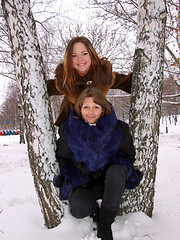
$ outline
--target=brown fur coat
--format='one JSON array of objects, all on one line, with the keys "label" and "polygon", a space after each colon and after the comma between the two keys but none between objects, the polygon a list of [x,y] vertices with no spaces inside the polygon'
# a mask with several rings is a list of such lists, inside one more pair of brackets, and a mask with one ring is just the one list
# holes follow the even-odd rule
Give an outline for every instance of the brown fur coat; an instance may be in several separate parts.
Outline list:
[{"label": "brown fur coat", "polygon": [[47,81],[48,92],[49,96],[56,95],[65,95],[60,108],[60,113],[58,118],[55,123],[56,126],[59,126],[63,121],[67,120],[69,115],[72,110],[78,96],[81,92],[83,90],[87,87],[89,83],[93,86],[101,90],[105,96],[110,89],[120,89],[127,92],[127,93],[131,93],[131,87],[132,73],[127,75],[114,72],[112,74],[112,66],[109,61],[102,59],[102,62],[100,66],[95,66],[95,75],[92,67],[86,75],[82,76],[78,74],[76,70],[74,71],[76,82],[71,91],[71,94],[69,94],[63,85],[63,74],[64,70],[63,67],[63,63],[60,63],[55,70],[56,78],[51,80]]}]

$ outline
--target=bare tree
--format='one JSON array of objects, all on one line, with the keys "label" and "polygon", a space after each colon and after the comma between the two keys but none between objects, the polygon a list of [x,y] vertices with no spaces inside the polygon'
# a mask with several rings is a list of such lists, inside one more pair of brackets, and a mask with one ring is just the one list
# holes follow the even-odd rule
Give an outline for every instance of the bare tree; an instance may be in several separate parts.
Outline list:
[{"label": "bare tree", "polygon": [[[166,48],[165,57],[164,73],[168,76],[169,74],[174,75],[174,79],[179,86],[180,84],[179,78],[180,74],[180,60],[179,56],[180,46],[180,0],[167,0],[166,3],[167,10],[166,33],[166,41],[165,50]],[[113,1],[101,0],[90,0],[89,2],[91,8],[95,8],[97,11],[96,17],[104,20],[102,21],[109,21],[111,27],[113,22],[114,24],[118,23],[122,27],[121,32],[127,29],[131,32],[131,36],[136,35],[135,31],[137,27],[138,20],[137,18],[138,6],[138,2],[133,0],[117,0]],[[166,98],[167,103],[168,98]],[[171,104],[171,101],[168,102]],[[165,97],[165,95],[162,96]],[[118,30],[117,33],[118,35]]]},{"label": "bare tree", "polygon": [[18,99],[18,92],[17,85],[15,85],[11,83],[8,88],[7,96],[4,102],[1,107],[1,111],[0,116],[1,121],[0,125],[2,125],[4,121],[5,120],[6,120],[8,124],[8,128],[12,130],[17,128],[15,127],[17,127],[19,123],[18,122],[18,103],[17,105]]},{"label": "bare tree", "polygon": [[97,17],[102,19],[105,21],[111,21],[118,22],[119,25],[129,30],[133,30],[136,29],[137,21],[137,17],[138,5],[137,1],[131,0],[116,0],[112,1],[102,0],[90,0],[89,3],[91,7],[95,7],[97,10],[96,18]]},{"label": "bare tree", "polygon": [[30,0],[2,0],[2,7],[7,25],[12,53],[12,58],[14,63],[16,76],[21,96],[23,113],[25,125],[26,135],[30,165],[34,179],[34,183],[45,222],[45,225],[49,228],[55,227],[61,222],[61,218],[63,215],[63,209],[61,205],[55,188],[53,187],[52,180],[53,175],[57,174],[58,170],[55,161],[55,137],[50,106],[48,98],[43,67],[42,58],[37,37],[35,22],[30,7]]},{"label": "bare tree", "polygon": [[8,34],[7,29],[5,23],[5,21],[3,17],[2,9],[0,6],[0,74],[1,76],[12,80],[15,81],[15,76],[13,62],[11,58],[11,53],[10,46],[8,40]]},{"label": "bare tree", "polygon": [[168,116],[172,115],[176,116],[180,114],[180,87],[174,79],[174,75],[170,75],[164,79],[163,84],[163,95],[164,95],[162,103],[162,116]]},{"label": "bare tree", "polygon": [[16,90],[17,91],[12,94],[14,95],[9,96],[9,91],[11,91],[13,86],[13,89],[17,89],[17,85],[16,78],[14,70],[14,65],[11,57],[11,53],[10,44],[8,40],[8,34],[7,29],[4,18],[3,17],[2,9],[0,6],[0,58],[0,74],[4,79],[9,80],[10,80],[10,85],[7,90],[7,95],[5,101],[5,102],[2,107],[3,108],[7,109],[7,107],[5,107],[6,103],[11,100],[13,101],[13,105],[17,111],[18,108],[18,115],[17,113],[10,110],[11,111],[3,111],[2,116],[3,119],[5,113],[6,115],[7,120],[9,117],[10,121],[7,122],[12,122],[12,118],[14,120],[14,124],[11,123],[9,126],[11,130],[12,128],[16,129],[19,128],[20,130],[20,144],[25,143],[24,134],[24,124],[23,124],[21,104],[17,104],[20,100],[19,96],[18,98],[18,92],[20,91]]}]

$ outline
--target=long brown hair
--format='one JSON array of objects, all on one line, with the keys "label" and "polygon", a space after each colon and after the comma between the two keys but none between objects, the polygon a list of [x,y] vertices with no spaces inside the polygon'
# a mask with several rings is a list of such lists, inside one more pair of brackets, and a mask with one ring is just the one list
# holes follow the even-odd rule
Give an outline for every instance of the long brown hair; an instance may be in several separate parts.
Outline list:
[{"label": "long brown hair", "polygon": [[101,106],[103,111],[101,116],[110,114],[111,112],[111,106],[110,104],[105,97],[101,91],[101,90],[98,89],[93,87],[88,87],[82,91],[78,97],[74,107],[77,114],[81,117],[82,117],[81,113],[81,109],[85,98],[88,97],[92,97],[94,102],[95,103]]},{"label": "long brown hair", "polygon": [[70,40],[67,46],[64,58],[64,69],[63,84],[70,93],[71,89],[71,88],[75,82],[76,81],[74,75],[74,70],[72,61],[73,49],[75,43],[82,42],[85,46],[90,56],[91,60],[92,68],[94,71],[95,73],[95,65],[99,65],[101,62],[101,60],[95,50],[91,43],[86,37],[82,36],[78,37],[75,37]]}]

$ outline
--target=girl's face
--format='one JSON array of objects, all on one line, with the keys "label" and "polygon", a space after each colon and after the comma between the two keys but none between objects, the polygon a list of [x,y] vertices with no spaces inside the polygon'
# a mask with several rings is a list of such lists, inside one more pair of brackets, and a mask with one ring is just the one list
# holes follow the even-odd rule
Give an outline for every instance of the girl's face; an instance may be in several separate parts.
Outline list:
[{"label": "girl's face", "polygon": [[86,97],[83,102],[83,104],[81,108],[81,112],[82,116],[83,119],[90,124],[96,123],[99,118],[100,118],[102,111],[102,107],[99,105],[95,103],[94,102],[92,97]]},{"label": "girl's face", "polygon": [[79,43],[75,43],[73,49],[72,59],[73,67],[81,73],[84,74],[88,71],[91,65],[91,59],[89,54],[85,46],[82,42],[77,42]]}]

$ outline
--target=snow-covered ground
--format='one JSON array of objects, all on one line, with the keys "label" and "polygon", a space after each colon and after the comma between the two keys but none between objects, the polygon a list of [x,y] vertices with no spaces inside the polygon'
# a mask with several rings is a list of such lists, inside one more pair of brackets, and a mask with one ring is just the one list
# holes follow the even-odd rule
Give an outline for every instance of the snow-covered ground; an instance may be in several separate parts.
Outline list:
[{"label": "snow-covered ground", "polygon": [[[67,207],[65,206],[66,213],[60,225],[53,229],[48,230],[44,225],[43,219],[37,199],[29,166],[26,148],[26,145],[19,145],[19,135],[14,136],[0,136],[0,240],[47,240],[51,239],[56,240],[97,240],[96,236],[92,229],[93,225],[92,220],[88,217],[82,220],[76,219],[69,215]],[[157,173],[156,187],[155,204],[152,218],[147,217],[146,215],[140,212],[123,216],[124,217],[117,216],[112,228],[113,230],[114,240],[176,240],[180,239],[180,179],[180,116],[176,125],[168,123],[168,134],[165,133],[166,129],[165,125],[161,123],[161,128],[158,166]]]}]

